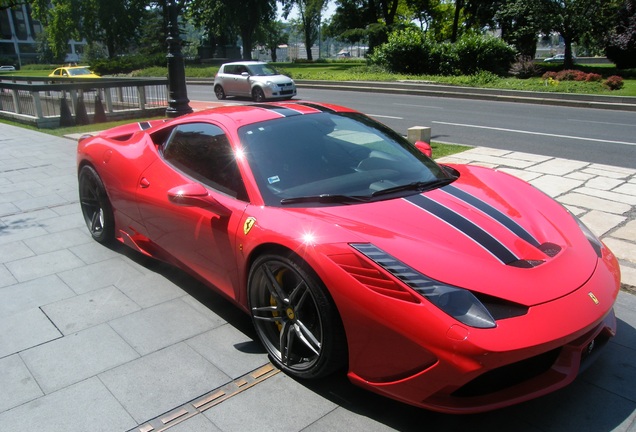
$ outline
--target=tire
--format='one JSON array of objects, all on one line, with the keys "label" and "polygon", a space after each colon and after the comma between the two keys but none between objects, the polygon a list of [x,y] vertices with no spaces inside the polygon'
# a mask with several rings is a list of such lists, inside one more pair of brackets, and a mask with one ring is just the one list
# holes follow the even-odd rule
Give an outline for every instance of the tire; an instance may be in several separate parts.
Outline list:
[{"label": "tire", "polygon": [[216,96],[218,100],[224,100],[226,99],[226,95],[222,86],[221,85],[217,85],[214,87],[214,91]]},{"label": "tire", "polygon": [[258,87],[255,87],[252,91],[252,96],[253,100],[257,102],[261,102],[265,101],[265,96],[263,91],[262,88]]},{"label": "tire", "polygon": [[344,365],[346,361],[346,344],[342,324],[336,308],[324,285],[304,262],[280,255],[266,254],[257,258],[250,270],[248,281],[248,294],[249,306],[256,332],[269,354],[272,363],[293,377],[304,379],[314,379],[327,376]]},{"label": "tire", "polygon": [[79,175],[79,189],[80,203],[83,216],[88,229],[93,239],[103,244],[111,243],[114,239],[114,218],[112,208],[103,184],[99,176],[92,166],[87,165],[81,168]]}]

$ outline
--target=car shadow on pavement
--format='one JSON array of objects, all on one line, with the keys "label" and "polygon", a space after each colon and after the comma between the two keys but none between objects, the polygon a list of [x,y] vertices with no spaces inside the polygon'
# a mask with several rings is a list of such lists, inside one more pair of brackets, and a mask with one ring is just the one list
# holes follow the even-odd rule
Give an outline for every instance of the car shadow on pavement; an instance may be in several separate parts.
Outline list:
[{"label": "car shadow on pavement", "polygon": [[[632,355],[636,337],[636,329],[619,318],[617,337],[610,341],[597,360],[570,385],[553,393],[515,406],[480,414],[461,415],[443,414],[407,405],[364,390],[350,383],[344,370],[320,380],[294,380],[299,384],[355,415],[364,417],[383,425],[376,430],[423,431],[453,431],[490,432],[494,429],[536,432],[552,431],[557,432],[605,432],[628,429],[631,422],[636,422],[636,357]],[[123,245],[113,245],[112,249],[147,269],[165,277],[249,338],[250,342],[234,345],[237,350],[250,353],[265,353],[253,327],[250,317],[229,301],[203,283],[176,267],[143,255]],[[344,424],[333,432],[350,430],[350,424]]]}]

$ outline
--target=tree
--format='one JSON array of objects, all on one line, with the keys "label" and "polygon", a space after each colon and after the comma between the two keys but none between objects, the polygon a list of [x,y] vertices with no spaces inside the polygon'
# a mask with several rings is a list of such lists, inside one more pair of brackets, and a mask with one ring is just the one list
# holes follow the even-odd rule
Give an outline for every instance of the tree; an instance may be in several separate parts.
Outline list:
[{"label": "tree", "polygon": [[143,0],[123,0],[115,1],[87,0],[50,0],[50,6],[48,0],[33,0],[33,6],[34,15],[45,25],[48,42],[56,58],[62,58],[66,52],[66,46],[69,39],[80,40],[84,38],[90,43],[97,42],[104,43],[108,49],[108,53],[111,58],[126,49],[134,38],[146,4]]},{"label": "tree", "polygon": [[606,54],[609,59],[615,62],[618,68],[636,68],[636,0],[626,0],[618,13],[617,25],[607,38]]},{"label": "tree", "polygon": [[547,13],[544,17],[550,24],[551,30],[556,31],[563,39],[565,47],[565,53],[564,68],[569,69],[573,67],[573,59],[572,44],[577,43],[584,37],[599,37],[611,29],[611,16],[615,16],[617,3],[613,0],[541,0],[546,2]]},{"label": "tree", "polygon": [[239,8],[234,0],[191,0],[187,5],[187,16],[193,19],[195,25],[206,29],[209,37],[225,40],[233,40],[235,35],[240,35],[243,49],[243,59],[250,60],[257,30],[259,26],[274,19],[276,11],[275,0],[243,0]]},{"label": "tree", "polygon": [[270,21],[262,25],[257,32],[257,42],[267,48],[270,52],[272,61],[277,62],[277,55],[276,51],[279,45],[288,43],[289,34],[286,31],[286,25],[280,21]]},{"label": "tree", "polygon": [[283,6],[283,17],[287,18],[295,5],[298,10],[300,18],[300,28],[303,33],[306,52],[308,60],[313,60],[311,49],[316,40],[318,39],[321,22],[322,13],[327,4],[327,0],[282,0]]},{"label": "tree", "polygon": [[531,59],[535,58],[538,35],[547,27],[546,33],[550,31],[549,26],[546,26],[546,3],[541,1],[529,2],[525,0],[504,0],[499,6],[494,18],[501,31],[501,36],[504,41],[514,46],[522,57]]}]

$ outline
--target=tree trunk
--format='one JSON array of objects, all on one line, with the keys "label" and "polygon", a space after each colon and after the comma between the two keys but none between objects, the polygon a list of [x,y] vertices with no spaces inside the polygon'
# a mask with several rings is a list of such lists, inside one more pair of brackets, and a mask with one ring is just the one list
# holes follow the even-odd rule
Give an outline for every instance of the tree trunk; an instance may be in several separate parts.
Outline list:
[{"label": "tree trunk", "polygon": [[456,0],[455,3],[455,9],[453,22],[451,39],[451,43],[453,43],[457,41],[458,34],[458,30],[460,14],[461,10],[463,7],[464,0]]},{"label": "tree trunk", "polygon": [[562,35],[564,40],[565,49],[564,56],[564,69],[573,69],[574,67],[574,63],[572,55],[572,39],[571,37]]}]

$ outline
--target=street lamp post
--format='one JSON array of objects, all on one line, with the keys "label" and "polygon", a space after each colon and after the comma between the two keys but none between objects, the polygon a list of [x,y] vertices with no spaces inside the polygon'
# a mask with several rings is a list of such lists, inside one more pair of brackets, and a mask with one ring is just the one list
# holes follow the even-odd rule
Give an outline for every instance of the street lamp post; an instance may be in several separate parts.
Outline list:
[{"label": "street lamp post", "polygon": [[187,95],[184,60],[181,50],[181,39],[179,34],[178,19],[177,0],[167,0],[167,7],[168,16],[167,31],[168,35],[166,41],[168,45],[167,63],[168,65],[168,80],[169,94],[168,107],[166,110],[166,116],[172,118],[187,114],[192,112]]}]

